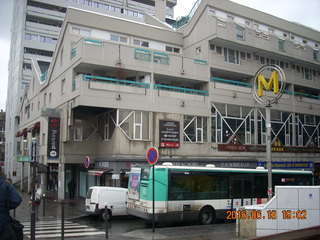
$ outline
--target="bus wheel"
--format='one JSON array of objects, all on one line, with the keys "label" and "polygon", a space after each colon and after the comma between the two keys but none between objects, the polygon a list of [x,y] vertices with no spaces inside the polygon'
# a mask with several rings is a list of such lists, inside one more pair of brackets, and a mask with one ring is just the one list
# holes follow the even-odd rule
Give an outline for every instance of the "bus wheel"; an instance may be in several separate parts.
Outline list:
[{"label": "bus wheel", "polygon": [[215,220],[215,210],[211,207],[207,206],[207,207],[202,208],[199,214],[199,220],[200,224],[205,225],[212,224]]},{"label": "bus wheel", "polygon": [[104,221],[108,220],[109,222],[111,220],[112,214],[110,210],[106,211],[108,212],[104,211],[102,212],[101,215],[101,219]]}]

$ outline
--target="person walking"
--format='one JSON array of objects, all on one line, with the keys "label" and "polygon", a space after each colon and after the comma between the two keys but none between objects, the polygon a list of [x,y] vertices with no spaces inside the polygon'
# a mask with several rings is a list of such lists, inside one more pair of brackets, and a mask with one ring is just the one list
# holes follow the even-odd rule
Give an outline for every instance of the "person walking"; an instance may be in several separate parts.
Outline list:
[{"label": "person walking", "polygon": [[39,220],[39,209],[41,202],[41,201],[43,194],[42,189],[40,184],[37,184],[36,186],[35,199],[33,205],[34,203],[35,209],[35,214],[36,220]]},{"label": "person walking", "polygon": [[6,180],[1,168],[0,169],[0,239],[3,240],[17,240],[17,237],[11,224],[11,219],[9,211],[18,207],[22,201],[21,197],[12,185],[7,181]]},{"label": "person walking", "polygon": [[73,178],[72,178],[68,184],[69,197],[70,199],[74,199],[75,196],[76,184]]}]

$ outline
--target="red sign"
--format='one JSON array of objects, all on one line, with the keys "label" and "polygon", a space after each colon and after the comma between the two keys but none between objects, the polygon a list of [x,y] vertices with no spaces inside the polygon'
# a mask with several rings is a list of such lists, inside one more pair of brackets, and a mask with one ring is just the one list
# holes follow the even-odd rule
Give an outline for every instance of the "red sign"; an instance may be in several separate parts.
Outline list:
[{"label": "red sign", "polygon": [[146,158],[149,164],[151,165],[155,165],[157,162],[159,158],[159,153],[157,148],[153,147],[152,147],[148,149],[146,154]]},{"label": "red sign", "polygon": [[90,157],[88,156],[86,156],[84,160],[83,164],[85,168],[89,168],[90,164]]}]

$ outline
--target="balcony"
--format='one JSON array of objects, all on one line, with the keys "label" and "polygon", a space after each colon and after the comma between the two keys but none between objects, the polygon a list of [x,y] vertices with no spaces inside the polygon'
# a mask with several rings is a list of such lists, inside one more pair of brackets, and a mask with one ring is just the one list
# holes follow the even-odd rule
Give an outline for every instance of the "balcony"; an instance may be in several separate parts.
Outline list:
[{"label": "balcony", "polygon": [[308,46],[300,46],[289,40],[284,40],[281,45],[283,50],[280,50],[279,38],[271,33],[267,33],[255,30],[245,27],[240,27],[244,30],[242,35],[238,35],[237,24],[231,21],[223,20],[215,18],[211,18],[209,23],[215,26],[211,32],[216,36],[210,40],[211,43],[225,47],[230,47],[239,48],[246,49],[252,52],[263,52],[268,53],[273,55],[275,54],[283,58],[294,58],[293,61],[297,59],[309,62],[309,63],[320,64],[313,59],[313,49]]},{"label": "balcony", "polygon": [[32,6],[27,6],[27,14],[41,17],[45,18],[49,18],[51,19],[63,21],[65,14],[60,12],[46,9],[42,8],[40,8]]},{"label": "balcony", "polygon": [[26,30],[32,31],[36,31],[36,32],[40,30],[47,31],[45,32],[53,34],[51,33],[53,32],[57,34],[57,36],[58,36],[60,32],[60,27],[52,26],[44,24],[32,22],[26,21]]},{"label": "balcony", "polygon": [[85,63],[99,65],[103,65],[106,67],[114,67],[129,70],[144,72],[153,72],[157,74],[168,75],[174,77],[184,78],[186,82],[188,79],[201,82],[202,81],[208,82],[209,76],[209,70],[207,62],[204,60],[198,59],[186,58],[178,54],[171,54],[146,48],[136,48],[132,46],[110,42],[102,41],[98,39],[92,39],[86,38],[79,41],[74,47],[77,50],[72,50],[77,52],[76,57],[71,58],[73,62],[80,60],[79,63]]}]

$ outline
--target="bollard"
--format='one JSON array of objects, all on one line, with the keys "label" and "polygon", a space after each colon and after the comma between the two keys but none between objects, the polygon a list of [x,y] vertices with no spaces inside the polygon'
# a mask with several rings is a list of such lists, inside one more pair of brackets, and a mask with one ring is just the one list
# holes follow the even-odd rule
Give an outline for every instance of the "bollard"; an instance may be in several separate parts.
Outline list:
[{"label": "bollard", "polygon": [[61,204],[61,240],[64,240],[64,202],[62,199]]},{"label": "bollard", "polygon": [[108,221],[109,215],[107,206],[105,206],[105,226],[106,224],[105,229],[106,227],[105,232],[105,236],[107,240],[109,237],[109,219]]}]

